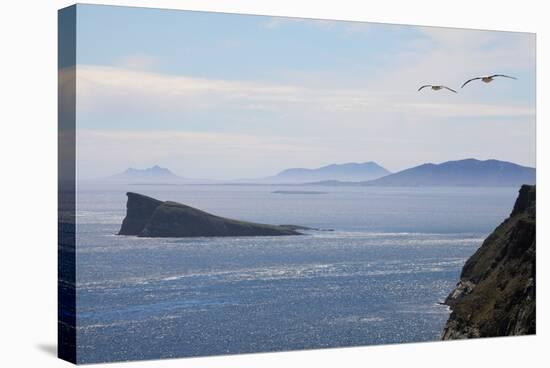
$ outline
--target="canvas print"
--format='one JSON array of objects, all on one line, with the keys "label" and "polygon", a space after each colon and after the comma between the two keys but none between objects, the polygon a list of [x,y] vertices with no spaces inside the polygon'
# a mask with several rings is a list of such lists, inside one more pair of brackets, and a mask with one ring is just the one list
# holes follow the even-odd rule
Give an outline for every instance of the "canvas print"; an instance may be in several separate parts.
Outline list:
[{"label": "canvas print", "polygon": [[535,34],[524,33],[93,5],[75,5],[59,11],[59,356],[75,364],[345,347],[536,334],[536,286],[535,279],[536,189]]}]

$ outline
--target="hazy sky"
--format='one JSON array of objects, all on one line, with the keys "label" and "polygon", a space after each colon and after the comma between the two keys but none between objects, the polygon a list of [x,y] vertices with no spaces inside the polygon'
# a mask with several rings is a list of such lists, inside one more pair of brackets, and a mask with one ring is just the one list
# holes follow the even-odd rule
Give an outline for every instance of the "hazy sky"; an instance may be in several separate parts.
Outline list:
[{"label": "hazy sky", "polygon": [[[107,176],[130,167],[143,168],[157,164],[169,168],[181,176],[224,179],[268,176],[288,167],[315,167],[332,163],[375,161],[393,171],[424,163],[473,157],[481,159],[495,158],[535,166],[535,36],[530,34],[284,18],[87,5],[77,5],[77,81],[78,171],[81,178]],[[516,76],[519,80],[499,79],[487,85],[477,81],[460,90],[460,85],[472,76],[500,73]],[[459,91],[459,95],[446,91],[417,90],[421,84],[444,84]]]}]

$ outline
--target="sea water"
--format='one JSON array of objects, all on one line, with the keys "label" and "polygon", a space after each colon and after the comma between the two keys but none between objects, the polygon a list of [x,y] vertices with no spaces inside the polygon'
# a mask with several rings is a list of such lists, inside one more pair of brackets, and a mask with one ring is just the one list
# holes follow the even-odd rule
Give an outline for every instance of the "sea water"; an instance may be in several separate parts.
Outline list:
[{"label": "sea water", "polygon": [[[448,308],[440,304],[454,287],[466,259],[473,254],[487,236],[510,212],[519,188],[432,188],[322,187],[323,193],[315,193],[319,188],[303,186],[290,188],[296,193],[274,193],[282,188],[260,185],[91,185],[81,184],[77,196],[77,356],[80,363],[244,353],[427,341],[438,340],[449,313]],[[163,200],[177,201],[215,214],[237,219],[274,224],[293,224],[334,231],[307,231],[304,236],[157,239],[115,235],[125,215],[126,191],[134,191]]]}]

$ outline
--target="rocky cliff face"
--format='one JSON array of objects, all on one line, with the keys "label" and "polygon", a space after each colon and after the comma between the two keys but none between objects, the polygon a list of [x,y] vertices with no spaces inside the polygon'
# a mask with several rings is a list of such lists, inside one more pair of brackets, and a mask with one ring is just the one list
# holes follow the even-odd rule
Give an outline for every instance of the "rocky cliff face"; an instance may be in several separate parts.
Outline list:
[{"label": "rocky cliff face", "polygon": [[163,202],[140,194],[128,192],[127,213],[118,235],[136,235],[142,237],[203,237],[226,236],[268,236],[291,235],[301,235],[296,229],[289,225],[279,226],[240,221],[221,217],[175,202]]},{"label": "rocky cliff face", "polygon": [[452,312],[443,332],[443,340],[532,334],[536,333],[535,263],[536,221],[536,186],[522,185],[511,216],[495,229],[478,250],[466,263],[457,286],[446,299],[445,303],[451,307]]},{"label": "rocky cliff face", "polygon": [[152,216],[154,212],[163,202],[137,193],[128,192],[127,195],[128,198],[127,203],[127,214],[123,221],[119,234],[120,235],[139,235],[146,226],[149,220]]}]

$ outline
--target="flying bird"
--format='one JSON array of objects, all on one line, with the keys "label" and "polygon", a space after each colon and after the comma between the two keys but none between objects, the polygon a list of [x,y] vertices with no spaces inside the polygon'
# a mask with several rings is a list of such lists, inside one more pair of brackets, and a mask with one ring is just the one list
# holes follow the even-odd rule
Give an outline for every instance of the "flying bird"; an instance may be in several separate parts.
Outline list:
[{"label": "flying bird", "polygon": [[452,92],[457,93],[456,91],[446,86],[442,85],[423,85],[417,90],[420,91],[425,88],[429,88],[428,87],[435,91],[438,91],[442,89],[446,89]]},{"label": "flying bird", "polygon": [[494,74],[494,75],[479,77],[473,78],[466,81],[461,87],[462,88],[467,84],[475,80],[481,80],[482,82],[489,83],[493,81],[495,77],[503,77],[512,79],[516,80],[517,78],[511,76],[500,74]]}]

